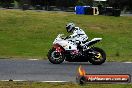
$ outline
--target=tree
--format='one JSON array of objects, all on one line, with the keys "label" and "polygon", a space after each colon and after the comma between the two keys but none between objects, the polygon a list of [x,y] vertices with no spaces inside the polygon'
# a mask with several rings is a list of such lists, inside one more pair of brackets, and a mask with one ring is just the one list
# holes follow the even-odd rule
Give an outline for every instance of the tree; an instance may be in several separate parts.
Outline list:
[{"label": "tree", "polygon": [[84,0],[85,5],[89,5],[92,6],[93,4],[93,0]]},{"label": "tree", "polygon": [[118,7],[122,9],[123,11],[123,9],[132,10],[132,0],[108,0],[109,5],[115,7],[117,4],[118,6]]},{"label": "tree", "polygon": [[80,5],[84,5],[82,6],[87,5],[92,6],[93,4],[93,0],[77,0],[79,1],[75,4]]},{"label": "tree", "polygon": [[1,6],[5,8],[9,8],[11,4],[11,2],[12,4],[14,0],[0,0]]}]

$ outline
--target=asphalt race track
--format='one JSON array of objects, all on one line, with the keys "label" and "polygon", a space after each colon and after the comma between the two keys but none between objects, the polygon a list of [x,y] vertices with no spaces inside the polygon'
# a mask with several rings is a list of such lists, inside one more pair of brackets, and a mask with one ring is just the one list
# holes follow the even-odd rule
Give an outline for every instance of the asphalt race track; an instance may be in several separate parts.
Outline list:
[{"label": "asphalt race track", "polygon": [[42,60],[30,61],[32,60],[13,60],[3,59],[1,60],[0,61],[0,80],[10,80],[8,79],[17,80],[35,81],[69,81],[75,82],[76,80],[76,76],[78,67],[81,65],[86,70],[87,74],[92,74],[90,73],[97,74],[128,74],[132,75],[132,63],[116,62],[107,62],[101,65],[93,65],[89,63],[73,63],[65,62],[61,64],[55,65],[56,64],[52,64],[48,61]]}]

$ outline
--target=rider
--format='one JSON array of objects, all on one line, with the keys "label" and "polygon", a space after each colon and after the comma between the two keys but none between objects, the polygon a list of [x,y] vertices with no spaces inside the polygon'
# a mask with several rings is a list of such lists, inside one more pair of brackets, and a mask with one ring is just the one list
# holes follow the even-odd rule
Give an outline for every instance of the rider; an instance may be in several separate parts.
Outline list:
[{"label": "rider", "polygon": [[83,30],[78,27],[76,27],[74,23],[69,23],[66,25],[66,29],[68,33],[72,33],[68,38],[74,39],[76,44],[78,45],[83,44],[88,41],[88,37]]}]

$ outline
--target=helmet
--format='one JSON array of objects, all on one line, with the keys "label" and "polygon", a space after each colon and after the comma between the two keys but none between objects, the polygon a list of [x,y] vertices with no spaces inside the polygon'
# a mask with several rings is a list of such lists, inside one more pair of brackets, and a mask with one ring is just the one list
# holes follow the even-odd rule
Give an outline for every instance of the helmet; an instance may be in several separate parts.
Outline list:
[{"label": "helmet", "polygon": [[74,23],[68,23],[66,26],[67,33],[68,32],[72,32],[73,29],[74,31],[75,25]]}]

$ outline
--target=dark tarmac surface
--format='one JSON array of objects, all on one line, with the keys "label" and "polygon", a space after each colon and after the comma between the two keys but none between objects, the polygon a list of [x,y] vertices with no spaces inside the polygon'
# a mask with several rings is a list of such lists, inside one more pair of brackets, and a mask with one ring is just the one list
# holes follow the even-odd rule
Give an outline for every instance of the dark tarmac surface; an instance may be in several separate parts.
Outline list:
[{"label": "dark tarmac surface", "polygon": [[51,64],[49,61],[41,60],[32,61],[28,60],[13,60],[4,59],[0,60],[0,80],[10,80],[8,79],[17,80],[34,81],[62,81],[75,82],[76,80],[76,76],[78,67],[81,65],[86,70],[87,74],[128,74],[132,75],[132,63],[116,62],[107,62],[101,65],[93,65],[89,63],[80,63],[72,62],[74,63],[64,62],[65,63],[54,65],[56,64]]}]

